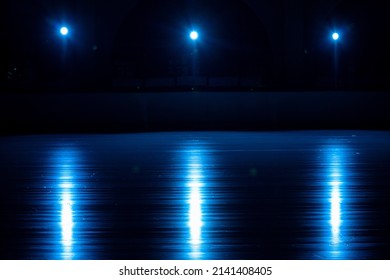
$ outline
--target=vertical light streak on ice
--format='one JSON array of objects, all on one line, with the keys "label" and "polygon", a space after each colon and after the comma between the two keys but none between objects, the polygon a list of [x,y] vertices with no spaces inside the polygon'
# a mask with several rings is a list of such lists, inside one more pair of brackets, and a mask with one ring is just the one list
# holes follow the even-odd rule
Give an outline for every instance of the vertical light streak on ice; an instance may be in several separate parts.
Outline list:
[{"label": "vertical light streak on ice", "polygon": [[196,151],[191,151],[190,154],[189,170],[188,181],[187,185],[189,188],[189,201],[188,224],[190,231],[190,238],[189,242],[191,247],[191,251],[190,256],[194,259],[199,259],[202,254],[201,250],[202,238],[202,228],[203,224],[202,217],[202,201],[201,190],[203,185],[202,180],[202,167],[200,161],[200,154]]},{"label": "vertical light streak on ice", "polygon": [[73,196],[73,187],[72,178],[73,180],[72,171],[72,166],[67,162],[70,160],[69,155],[64,155],[61,157],[59,157],[60,175],[59,179],[60,195],[60,202],[61,208],[60,217],[61,239],[62,250],[61,257],[63,259],[68,260],[72,259],[74,255],[73,250],[73,229],[74,225],[73,216],[73,203],[74,205]]},{"label": "vertical light streak on ice", "polygon": [[333,257],[340,257],[340,250],[339,245],[341,242],[341,236],[342,214],[342,192],[343,178],[342,154],[342,150],[337,148],[330,151],[330,179],[329,184],[331,188],[329,202],[330,200],[330,217],[329,219],[331,235],[331,241],[332,251]]}]

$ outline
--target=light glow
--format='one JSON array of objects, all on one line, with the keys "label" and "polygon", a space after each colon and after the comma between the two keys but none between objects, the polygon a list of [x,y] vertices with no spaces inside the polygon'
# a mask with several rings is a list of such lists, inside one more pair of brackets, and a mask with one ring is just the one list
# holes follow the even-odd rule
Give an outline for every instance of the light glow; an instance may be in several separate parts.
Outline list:
[{"label": "light glow", "polygon": [[202,176],[201,167],[199,156],[194,152],[190,157],[188,181],[187,185],[190,189],[189,190],[189,202],[188,224],[190,231],[190,238],[189,242],[191,246],[191,250],[190,254],[191,258],[195,259],[199,259],[202,254],[200,250],[200,246],[202,242],[202,228],[203,224],[202,217],[202,204],[201,189],[203,185],[201,181]]},{"label": "light glow", "polygon": [[341,182],[331,182],[331,186],[332,186],[330,202],[331,204],[331,215],[330,219],[332,235],[332,244],[335,245],[339,243],[340,241],[340,236],[341,214],[341,201],[342,203],[341,196],[339,187],[341,184]]},{"label": "light glow", "polygon": [[196,40],[198,39],[199,35],[197,31],[191,31],[190,34],[190,38],[195,41]]},{"label": "light glow", "polygon": [[60,28],[60,32],[62,36],[64,36],[68,35],[69,31],[70,30],[66,27],[64,26]]},{"label": "light glow", "polygon": [[63,150],[59,155],[57,159],[59,162],[58,167],[59,165],[58,183],[59,187],[60,219],[60,223],[61,237],[60,241],[62,247],[61,258],[65,260],[70,260],[74,258],[74,250],[73,246],[74,242],[74,210],[73,208],[75,203],[74,200],[74,182],[75,178],[74,173],[74,166],[75,156],[73,151],[69,150]]},{"label": "light glow", "polygon": [[340,189],[342,184],[342,176],[340,160],[340,155],[338,150],[334,150],[331,156],[331,160],[330,164],[332,169],[331,172],[331,180],[328,184],[331,186],[330,207],[330,221],[332,236],[332,244],[336,245],[340,243],[340,228],[342,220],[341,217],[341,204],[342,202]]},{"label": "light glow", "polygon": [[71,193],[65,190],[61,195],[61,241],[63,248],[63,259],[71,259],[72,257],[73,234],[73,212],[72,208],[73,202]]}]

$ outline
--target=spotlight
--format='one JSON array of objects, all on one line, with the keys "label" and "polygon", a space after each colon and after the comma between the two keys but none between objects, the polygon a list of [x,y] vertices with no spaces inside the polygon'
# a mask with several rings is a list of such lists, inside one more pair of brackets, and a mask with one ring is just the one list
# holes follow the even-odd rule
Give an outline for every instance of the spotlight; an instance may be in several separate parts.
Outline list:
[{"label": "spotlight", "polygon": [[339,34],[336,32],[332,34],[333,41],[334,39],[336,42],[339,38]]},{"label": "spotlight", "polygon": [[191,31],[190,34],[190,38],[195,41],[196,40],[198,39],[199,35],[197,31]]},{"label": "spotlight", "polygon": [[69,32],[69,29],[66,27],[64,26],[60,28],[60,34],[63,36],[67,36]]}]

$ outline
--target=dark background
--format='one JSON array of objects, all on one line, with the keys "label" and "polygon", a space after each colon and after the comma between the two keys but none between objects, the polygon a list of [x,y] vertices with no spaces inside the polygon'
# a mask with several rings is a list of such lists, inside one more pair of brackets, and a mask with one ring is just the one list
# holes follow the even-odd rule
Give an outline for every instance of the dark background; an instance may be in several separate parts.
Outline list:
[{"label": "dark background", "polygon": [[[273,1],[229,0],[108,1],[96,0],[77,1],[20,0],[5,2],[4,40],[1,100],[2,111],[0,120],[4,131],[76,131],[174,129],[227,129],[336,128],[388,128],[389,52],[390,47],[386,36],[389,32],[389,18],[383,1],[319,1],[287,0]],[[198,29],[200,37],[196,43],[189,41],[188,34],[193,29]],[[67,38],[60,36],[59,29],[64,24],[71,30]],[[340,32],[340,40],[335,42],[330,38],[333,31]],[[211,93],[219,93],[212,96],[204,96]]]},{"label": "dark background", "polygon": [[[201,34],[199,46],[199,74],[208,77],[251,77],[261,79],[261,87],[272,88],[333,88],[334,43],[331,39],[331,32],[338,31],[341,36],[338,46],[340,88],[388,89],[389,63],[389,44],[386,37],[389,32],[389,18],[383,1],[310,1],[288,0],[273,1],[229,0],[196,1],[186,0],[103,1],[99,0],[69,1],[20,0],[6,2],[6,32],[4,40],[6,44],[7,87],[29,89],[40,87],[45,89],[69,87],[73,89],[94,88],[113,88],[117,79],[177,77],[188,75],[186,57],[191,51],[188,33],[194,26]],[[64,24],[70,27],[70,36],[64,40],[58,33],[58,28]]]}]

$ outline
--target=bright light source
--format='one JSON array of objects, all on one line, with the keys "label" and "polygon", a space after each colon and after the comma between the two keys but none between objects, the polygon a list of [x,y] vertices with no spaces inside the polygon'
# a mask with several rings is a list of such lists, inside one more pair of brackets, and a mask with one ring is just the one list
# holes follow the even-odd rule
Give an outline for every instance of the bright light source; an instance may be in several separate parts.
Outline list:
[{"label": "bright light source", "polygon": [[68,35],[69,31],[67,27],[64,26],[60,28],[60,31],[61,35],[65,36]]},{"label": "bright light source", "polygon": [[339,34],[336,32],[332,34],[333,41],[334,39],[335,41],[339,39]]},{"label": "bright light source", "polygon": [[198,32],[194,31],[193,30],[190,34],[190,38],[193,40],[197,40],[199,36]]}]

